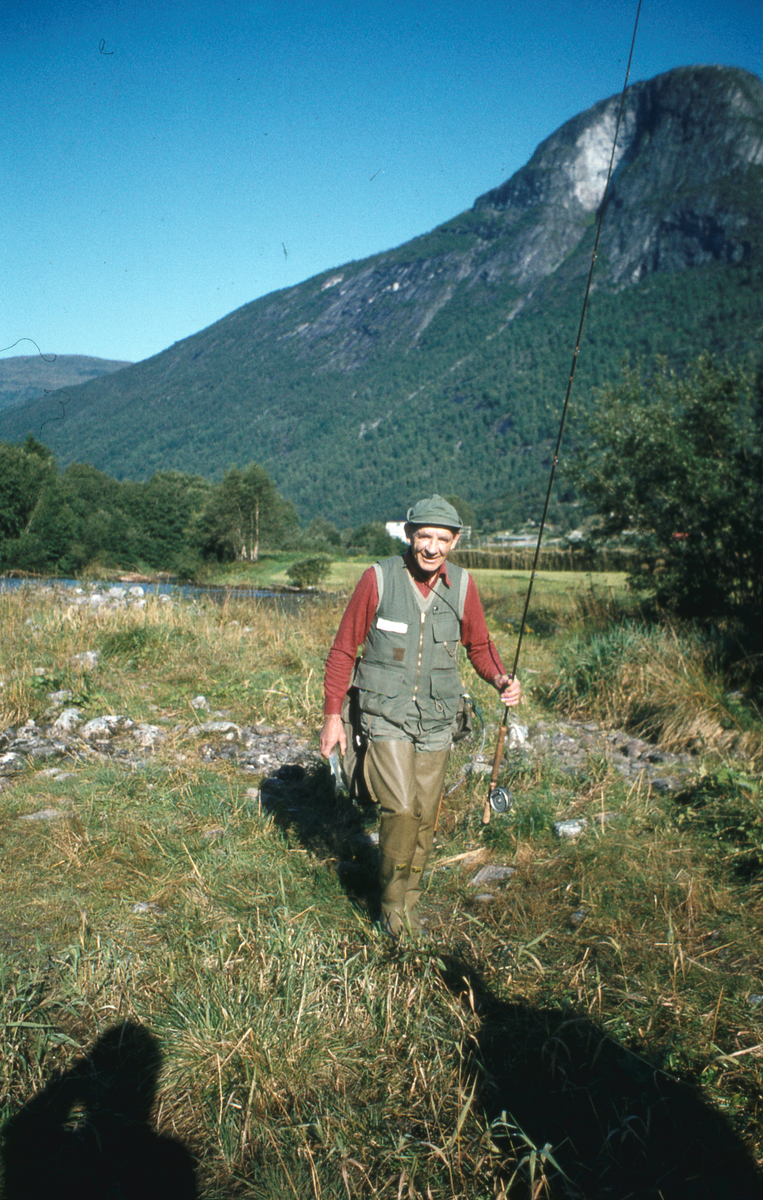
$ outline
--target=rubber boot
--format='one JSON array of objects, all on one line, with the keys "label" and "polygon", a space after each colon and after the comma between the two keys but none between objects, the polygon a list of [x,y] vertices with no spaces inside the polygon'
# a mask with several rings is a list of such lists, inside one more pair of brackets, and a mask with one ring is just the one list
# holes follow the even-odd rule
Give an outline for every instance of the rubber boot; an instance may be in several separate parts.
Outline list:
[{"label": "rubber boot", "polygon": [[409,882],[409,868],[407,863],[401,863],[382,853],[379,876],[381,896],[381,922],[383,931],[397,938],[407,927],[405,906],[406,894]]},{"label": "rubber boot", "polygon": [[421,896],[423,873],[432,849],[435,823],[437,819],[449,754],[449,750],[430,752],[420,752],[416,754],[415,764],[417,804],[420,816],[416,845],[410,864],[405,899],[407,922],[412,930],[421,931],[422,925],[418,909]]},{"label": "rubber boot", "polygon": [[393,936],[398,936],[407,926],[405,901],[411,862],[416,849],[420,818],[417,810],[415,768],[415,749],[412,742],[389,740],[370,742],[364,766],[367,784],[374,799],[381,809],[380,826],[380,889],[382,927]]}]

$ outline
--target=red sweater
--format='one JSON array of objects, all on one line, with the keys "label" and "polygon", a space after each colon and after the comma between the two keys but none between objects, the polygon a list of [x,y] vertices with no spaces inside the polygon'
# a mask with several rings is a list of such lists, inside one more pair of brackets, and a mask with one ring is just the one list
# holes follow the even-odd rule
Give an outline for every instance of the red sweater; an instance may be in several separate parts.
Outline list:
[{"label": "red sweater", "polygon": [[[327,659],[324,680],[324,716],[339,714],[345,696],[350,684],[359,647],[364,643],[378,606],[378,594],[375,569],[371,567],[364,572],[346,608]],[[496,675],[507,675],[500,657],[489,635],[483,610],[473,578],[469,577],[461,629],[461,639],[473,667],[482,678],[492,684]],[[428,596],[431,586],[413,576],[422,596]],[[445,563],[439,573],[449,587],[450,583]],[[406,555],[406,565],[410,566]]]}]

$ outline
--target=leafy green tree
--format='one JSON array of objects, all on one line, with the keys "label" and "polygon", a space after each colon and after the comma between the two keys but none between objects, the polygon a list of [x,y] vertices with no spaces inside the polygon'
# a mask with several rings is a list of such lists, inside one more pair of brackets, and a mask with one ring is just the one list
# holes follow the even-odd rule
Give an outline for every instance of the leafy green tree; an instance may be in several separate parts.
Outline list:
[{"label": "leafy green tree", "polygon": [[0,443],[0,544],[9,539],[16,539],[27,529],[44,489],[56,475],[56,466],[52,455],[48,449],[29,435],[23,445]]},{"label": "leafy green tree", "polygon": [[124,484],[124,488],[131,518],[134,523],[134,555],[140,563],[155,569],[171,570],[185,576],[194,574],[200,563],[201,517],[213,491],[212,485],[205,479],[175,471],[156,472],[147,482]]},{"label": "leafy green tree", "polygon": [[243,470],[233,467],[226,472],[221,483],[214,487],[205,511],[203,520],[205,552],[238,560],[257,562],[261,544],[276,545],[298,527],[298,520],[293,506],[280,495],[266,470],[257,463],[251,463]]},{"label": "leafy green tree", "polygon": [[745,371],[720,366],[703,356],[678,377],[661,362],[651,377],[626,366],[620,385],[605,389],[600,395],[577,456],[575,478],[601,518],[597,536],[626,538],[634,548],[631,582],[639,589],[654,591],[660,604],[682,615],[705,618],[735,616],[754,621],[763,614],[763,391]]},{"label": "leafy green tree", "polygon": [[390,557],[401,552],[403,544],[389,534],[384,524],[380,522],[370,522],[360,526],[352,531],[347,537],[346,546],[351,553],[363,553],[378,558]]},{"label": "leafy green tree", "polygon": [[334,525],[320,517],[315,517],[303,532],[298,540],[301,547],[321,550],[328,549],[335,551],[341,547],[341,535]]},{"label": "leafy green tree", "polygon": [[[124,486],[88,464],[72,464],[61,476],[53,469],[49,469],[25,528],[17,538],[4,544],[3,555],[6,564],[23,569],[73,575],[88,563],[98,560],[105,564],[124,562],[129,555],[128,522],[120,504]],[[48,457],[46,461],[54,467],[53,460]]]},{"label": "leafy green tree", "polygon": [[89,464],[73,463],[63,472],[55,492],[46,497],[45,512],[45,528],[38,528],[37,518],[32,526],[44,541],[51,544],[51,558],[60,553],[61,539],[66,536],[57,517],[58,510],[72,514],[76,527],[75,542],[72,565],[66,564],[59,558],[58,569],[67,572],[80,566],[97,561],[104,565],[120,565],[133,558],[132,542],[134,535],[134,521],[128,515],[129,509],[125,485]]},{"label": "leafy green tree", "polygon": [[444,497],[456,510],[459,515],[464,526],[471,527],[472,531],[476,531],[477,521],[475,510],[471,504],[458,495],[449,495]]}]

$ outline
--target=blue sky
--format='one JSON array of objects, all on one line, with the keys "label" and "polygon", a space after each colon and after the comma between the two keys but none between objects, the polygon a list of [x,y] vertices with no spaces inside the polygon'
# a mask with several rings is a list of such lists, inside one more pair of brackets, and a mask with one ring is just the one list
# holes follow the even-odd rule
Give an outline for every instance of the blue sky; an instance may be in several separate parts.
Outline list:
[{"label": "blue sky", "polygon": [[[467,209],[478,195],[502,182],[527,161],[537,144],[573,115],[622,87],[637,5],[629,0],[527,0],[521,3],[428,2],[246,0],[6,0],[0,20],[0,103],[5,121],[0,347],[30,337],[45,351],[132,360],[144,359],[263,294],[295,284],[327,268],[398,245]],[[630,82],[690,63],[721,63],[763,74],[761,0],[643,0]],[[4,355],[35,353],[30,342],[20,342]]]}]

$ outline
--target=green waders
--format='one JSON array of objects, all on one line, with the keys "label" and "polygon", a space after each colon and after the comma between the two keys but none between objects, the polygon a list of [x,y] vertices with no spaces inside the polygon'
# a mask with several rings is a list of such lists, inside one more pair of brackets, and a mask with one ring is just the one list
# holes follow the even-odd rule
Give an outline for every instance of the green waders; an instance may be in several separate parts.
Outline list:
[{"label": "green waders", "polygon": [[382,927],[395,937],[404,931],[417,932],[422,928],[417,909],[421,893],[422,874],[431,851],[435,824],[450,750],[418,751],[412,741],[391,739],[370,742],[365,761],[365,775],[371,794],[380,807],[380,874]]}]

